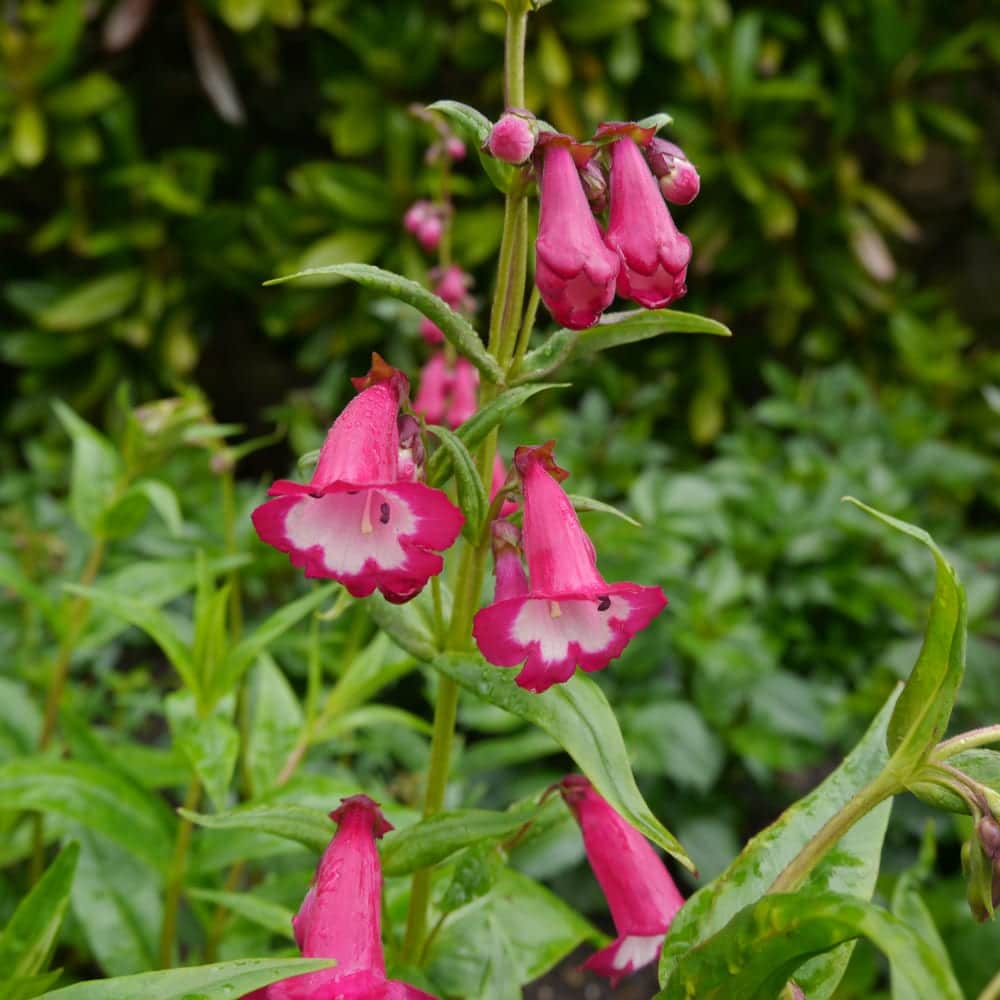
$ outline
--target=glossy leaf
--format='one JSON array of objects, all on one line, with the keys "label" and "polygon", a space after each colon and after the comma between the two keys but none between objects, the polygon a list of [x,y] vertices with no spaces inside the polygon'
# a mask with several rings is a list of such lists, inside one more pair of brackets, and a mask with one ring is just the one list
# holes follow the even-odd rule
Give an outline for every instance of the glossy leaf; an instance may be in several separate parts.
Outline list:
[{"label": "glossy leaf", "polygon": [[387,876],[407,875],[419,869],[436,865],[463,848],[488,840],[497,840],[510,836],[533,819],[538,810],[533,807],[505,813],[473,809],[441,812],[404,829],[388,834],[382,843],[381,854],[383,870]]},{"label": "glossy leaf", "polygon": [[[948,758],[946,763],[964,773],[982,786],[996,794],[1000,801],[1000,751],[978,748],[961,752]],[[964,798],[947,788],[925,781],[911,783],[907,788],[923,801],[939,809],[956,813],[969,813],[969,806]]]},{"label": "glossy leaf", "polygon": [[[892,895],[891,909],[894,916],[914,932],[928,949],[935,955],[939,966],[946,969],[956,995],[960,994],[948,952],[932,916],[920,893],[917,878],[913,871],[906,871],[899,877]],[[891,1000],[923,1000],[926,992],[915,992],[912,983],[903,977],[893,975]]]},{"label": "glossy leaf", "polygon": [[489,155],[483,148],[487,142],[492,128],[492,122],[476,109],[460,102],[449,100],[440,100],[428,106],[428,110],[439,112],[447,119],[455,131],[466,143],[477,151],[481,165],[491,181],[498,190],[505,193],[509,190],[514,171],[512,166]]},{"label": "glossy leaf", "polygon": [[91,532],[96,529],[105,510],[111,502],[122,470],[118,455],[111,442],[59,400],[54,400],[52,405],[60,421],[72,440],[72,461],[70,477],[70,508],[75,521],[84,529]]},{"label": "glossy leaf", "polygon": [[[784,812],[774,823],[749,841],[740,854],[721,875],[690,898],[676,917],[664,944],[660,965],[660,981],[663,985],[691,951],[724,927],[735,914],[764,895],[778,876],[822,826],[862,788],[882,771],[887,759],[885,732],[897,698],[895,693],[882,709],[860,742],[836,770],[819,786]],[[847,846],[842,843],[833,849],[835,856]],[[828,888],[841,888],[836,881],[828,881]]]},{"label": "glossy leaf", "polygon": [[573,354],[579,338],[579,331],[560,329],[550,335],[541,345],[525,354],[515,380],[515,384],[539,380],[551,374],[568,361]]},{"label": "glossy leaf", "polygon": [[187,893],[191,898],[227,908],[234,914],[262,927],[274,934],[294,940],[292,922],[293,912],[285,907],[251,892],[239,893],[235,892],[197,888],[188,888]]},{"label": "glossy leaf", "polygon": [[670,309],[638,309],[614,313],[606,313],[598,324],[581,332],[576,342],[575,355],[581,355],[654,338],[668,333],[689,334],[706,334],[725,337],[731,336],[731,331],[723,324],[707,317]]},{"label": "glossy leaf", "polygon": [[883,513],[848,496],[848,501],[888,526],[921,542],[932,552],[936,566],[936,581],[933,601],[921,651],[898,701],[887,731],[887,743],[893,755],[893,766],[909,773],[920,764],[944,735],[964,672],[965,655],[966,607],[964,588],[929,534],[921,529]]},{"label": "glossy leaf", "polygon": [[830,893],[812,894],[769,895],[739,912],[722,930],[690,952],[674,971],[656,1000],[733,1000],[773,1000],[806,959],[864,935],[890,959],[893,980],[912,992],[906,995],[947,1000],[965,1000],[949,968],[919,934],[886,911],[854,897]]},{"label": "glossy leaf", "polygon": [[266,282],[271,285],[313,275],[335,275],[355,281],[365,287],[400,300],[416,308],[442,330],[446,338],[458,352],[472,362],[490,382],[503,383],[503,373],[494,358],[488,354],[479,335],[468,321],[427,288],[397,274],[366,264],[340,264],[308,269]]},{"label": "glossy leaf", "polygon": [[80,847],[74,843],[65,847],[26,896],[22,898],[0,936],[0,967],[6,977],[30,977],[42,972],[52,951],[68,905]]},{"label": "glossy leaf", "polygon": [[53,813],[70,818],[107,837],[156,870],[165,870],[173,845],[173,818],[158,798],[107,768],[75,761],[34,758],[10,762],[0,768],[0,809],[33,810]]},{"label": "glossy leaf", "polygon": [[568,498],[577,512],[598,512],[612,515],[635,527],[641,527],[641,523],[612,505],[593,498],[569,493]]},{"label": "glossy leaf", "polygon": [[432,424],[428,429],[432,435],[438,439],[443,450],[447,451],[456,485],[459,505],[465,517],[465,522],[462,529],[463,535],[473,542],[479,538],[489,505],[487,493],[475,463],[466,446],[458,436],[446,428]]},{"label": "glossy leaf", "polygon": [[439,651],[435,632],[432,589],[429,585],[414,599],[401,605],[387,601],[379,594],[374,594],[364,602],[372,619],[392,640],[399,647],[421,662],[430,662]]},{"label": "glossy leaf", "polygon": [[112,979],[82,982],[48,994],[45,1000],[174,1000],[234,1000],[279,980],[331,967],[336,963],[329,960],[279,958],[275,959],[241,959],[208,965],[174,969]]},{"label": "glossy leaf", "polygon": [[236,766],[239,749],[239,734],[232,723],[215,715],[200,718],[196,716],[179,718],[171,712],[168,704],[167,715],[171,725],[175,745],[188,761],[205,789],[216,810],[224,809],[227,802],[229,786]]},{"label": "glossy leaf", "polygon": [[295,804],[250,806],[210,815],[179,809],[180,814],[200,826],[220,830],[248,830],[272,835],[294,841],[318,853],[324,851],[332,839],[335,829],[327,814],[316,809]]},{"label": "glossy leaf", "polygon": [[304,719],[302,710],[295,692],[273,658],[265,654],[259,658],[251,674],[252,702],[251,722],[248,735],[247,762],[254,794],[260,794],[274,787],[278,777],[303,728]]},{"label": "glossy leaf", "polygon": [[614,712],[600,688],[594,681],[579,672],[567,683],[557,685],[542,694],[528,693],[515,684],[513,671],[494,667],[472,654],[444,654],[433,660],[433,666],[479,697],[537,725],[555,738],[591,781],[599,793],[638,830],[692,871],[695,867],[679,842],[652,813],[636,785],[629,761],[629,755]]}]

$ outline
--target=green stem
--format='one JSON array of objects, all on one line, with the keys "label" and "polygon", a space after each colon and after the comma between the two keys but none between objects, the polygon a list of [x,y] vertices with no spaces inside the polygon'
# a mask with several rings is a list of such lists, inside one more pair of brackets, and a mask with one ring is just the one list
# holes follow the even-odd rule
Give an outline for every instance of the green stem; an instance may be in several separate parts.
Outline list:
[{"label": "green stem", "polygon": [[883,801],[902,790],[894,772],[884,771],[862,789],[815,834],[792,861],[779,875],[769,889],[767,893],[786,893],[798,890],[815,867],[835,844],[849,831],[852,826]]},{"label": "green stem", "polygon": [[[167,875],[163,919],[159,950],[159,967],[164,969],[172,967],[178,914],[188,853],[192,834],[193,825],[191,821],[182,816],[179,824],[173,853]],[[197,778],[193,778],[188,788],[183,805],[185,810],[192,811],[197,810],[201,797],[201,785]]]},{"label": "green stem", "polygon": [[514,356],[508,373],[512,377],[517,375],[521,367],[530,342],[540,301],[540,294],[537,284],[533,284],[519,335]]},{"label": "green stem", "polygon": [[505,98],[507,107],[525,107],[525,45],[527,32],[528,4],[525,0],[509,0],[507,14],[505,40]]},{"label": "green stem", "polygon": [[931,760],[939,762],[966,750],[988,745],[1000,742],[1000,725],[993,725],[971,730],[940,743],[931,754]]}]

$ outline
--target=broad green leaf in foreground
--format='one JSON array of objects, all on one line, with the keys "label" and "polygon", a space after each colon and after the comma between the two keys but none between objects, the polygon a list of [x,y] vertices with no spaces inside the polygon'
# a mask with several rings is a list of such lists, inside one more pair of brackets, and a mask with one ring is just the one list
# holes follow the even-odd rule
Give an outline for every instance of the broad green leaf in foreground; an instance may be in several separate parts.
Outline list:
[{"label": "broad green leaf in foreground", "polygon": [[46,1000],[152,1000],[234,1000],[271,983],[333,966],[334,961],[324,960],[279,958],[275,959],[243,959],[208,965],[144,973],[139,975],[78,983],[46,995]]},{"label": "broad green leaf in foreground", "polygon": [[75,820],[87,827],[106,836],[158,871],[165,869],[173,847],[174,820],[160,799],[108,769],[75,761],[35,758],[10,762],[0,768],[0,809],[52,812]]},{"label": "broad green leaf in foreground", "polygon": [[[675,919],[665,941],[660,964],[660,983],[665,984],[691,950],[717,932],[738,912],[764,895],[777,877],[821,827],[881,771],[886,761],[885,732],[897,698],[895,693],[883,707],[862,739],[837,770],[812,792],[787,809],[774,823],[752,839],[725,872],[690,898]],[[826,888],[855,891],[831,879]],[[882,841],[872,842],[876,859]],[[843,851],[847,846],[842,841],[833,851]],[[860,856],[856,864],[865,864]]]},{"label": "broad green leaf in foreground", "polygon": [[354,281],[363,286],[392,297],[411,305],[438,326],[455,349],[475,365],[490,382],[503,384],[503,373],[496,361],[486,350],[478,333],[467,320],[427,288],[398,274],[367,264],[338,264],[325,267],[312,268],[274,279],[265,284],[272,285],[312,275],[337,275]]},{"label": "broad green leaf in foreground", "polygon": [[52,971],[32,976],[15,977],[0,979],[0,995],[6,1000],[32,1000],[36,997],[46,995],[48,990],[58,982],[62,975],[62,969]]},{"label": "broad green leaf in foreground", "polygon": [[539,810],[535,807],[508,812],[496,812],[475,809],[441,812],[402,830],[389,833],[383,841],[381,853],[383,871],[388,876],[407,875],[419,869],[436,864],[467,846],[486,840],[496,840],[512,835],[526,823],[531,822]]},{"label": "broad green leaf in foreground", "polygon": [[920,935],[888,912],[855,897],[828,893],[815,895],[797,894],[767,896],[741,911],[726,927],[688,954],[676,968],[657,1000],[773,1000],[806,959],[864,935],[890,959],[893,981],[909,991],[896,995],[944,1000],[965,1000],[950,968]]},{"label": "broad green leaf in foreground", "polygon": [[6,977],[33,977],[44,969],[53,947],[68,905],[79,852],[78,844],[73,843],[64,848],[31,890],[20,902],[0,936],[0,969]]},{"label": "broad green leaf in foreground", "polygon": [[921,763],[944,735],[964,671],[966,619],[965,593],[956,575],[928,533],[908,523],[887,515],[852,498],[845,499],[881,522],[921,542],[932,552],[936,566],[936,581],[933,601],[921,651],[898,701],[887,731],[887,744],[893,756],[892,765],[906,775]]},{"label": "broad green leaf in foreground", "polygon": [[321,854],[329,844],[335,831],[333,824],[325,813],[317,809],[289,804],[252,806],[209,815],[181,809],[180,814],[198,825],[212,829],[229,830],[249,830],[259,833],[264,833],[292,840]]},{"label": "broad green leaf in foreground", "polygon": [[637,829],[691,870],[695,867],[678,840],[655,817],[640,793],[631,770],[628,752],[614,713],[602,691],[590,678],[578,673],[566,683],[557,685],[540,695],[527,692],[515,685],[514,671],[493,667],[474,654],[443,654],[432,661],[435,668],[481,698],[537,725],[554,737],[573,759],[603,797]]}]

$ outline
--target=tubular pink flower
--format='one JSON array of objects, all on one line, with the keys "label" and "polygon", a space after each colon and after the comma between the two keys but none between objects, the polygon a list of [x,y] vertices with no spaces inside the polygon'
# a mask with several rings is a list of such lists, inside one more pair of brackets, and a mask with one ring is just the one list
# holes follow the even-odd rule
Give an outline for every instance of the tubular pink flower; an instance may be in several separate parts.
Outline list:
[{"label": "tubular pink flower", "polygon": [[589,862],[607,900],[618,936],[613,943],[595,954],[585,963],[585,967],[610,978],[613,988],[621,978],[657,960],[668,928],[684,901],[663,862],[648,842],[595,791],[586,777],[571,774],[560,783],[559,790],[580,826]]},{"label": "tubular pink flower", "polygon": [[454,368],[450,368],[444,354],[440,353],[433,356],[421,372],[420,387],[413,405],[414,411],[423,415],[429,423],[446,425],[453,430],[474,414],[477,408],[478,372],[474,366],[464,358],[457,358]]},{"label": "tubular pink flower", "polygon": [[454,370],[450,404],[447,417],[450,428],[455,429],[467,420],[476,412],[479,377],[477,369],[465,358],[459,357],[456,361]]},{"label": "tubular pink flower", "polygon": [[553,441],[541,446],[517,448],[514,461],[521,477],[524,497],[524,544],[530,587],[523,594],[496,596],[493,603],[476,614],[472,633],[484,658],[499,667],[525,664],[515,680],[519,686],[538,693],[570,678],[578,665],[585,671],[598,671],[623,652],[632,637],[648,625],[667,603],[661,588],[625,582],[608,584],[597,570],[595,551],[559,481],[567,475],[553,463]]},{"label": "tubular pink flower", "polygon": [[571,152],[564,142],[552,141],[544,145],[540,197],[539,235],[536,244],[536,282],[542,299],[556,321],[571,329],[582,329],[593,325],[614,298],[619,266],[617,255],[605,246],[600,229],[592,214]]},{"label": "tubular pink flower", "polygon": [[415,596],[444,565],[439,553],[454,543],[465,519],[443,492],[413,481],[410,468],[400,469],[400,442],[397,418],[400,402],[409,387],[405,376],[385,363],[376,353],[369,376],[354,381],[359,393],[344,409],[327,434],[314,475],[307,485],[279,479],[267,492],[273,498],[254,510],[252,520],[261,540],[288,554],[293,565],[304,568],[306,576],[339,580],[355,598],[369,596],[377,587],[388,600],[401,604]]},{"label": "tubular pink flower", "polygon": [[691,255],[691,241],[677,230],[657,183],[634,140],[628,136],[612,142],[611,194],[610,217],[605,242],[621,259],[617,288],[619,294],[649,308],[663,308],[684,295],[687,268]]},{"label": "tubular pink flower", "polygon": [[511,164],[523,164],[531,155],[536,144],[537,127],[530,119],[519,113],[506,111],[492,127],[487,144],[489,152],[493,157]]},{"label": "tubular pink flower", "polygon": [[280,981],[250,995],[259,1000],[435,1000],[429,994],[401,982],[386,980],[381,937],[381,909],[382,873],[375,840],[393,829],[381,813],[379,805],[363,794],[346,798],[330,817],[339,825],[336,834],[320,860],[315,879],[292,923],[296,941],[304,958],[333,958],[338,963],[332,968]]}]

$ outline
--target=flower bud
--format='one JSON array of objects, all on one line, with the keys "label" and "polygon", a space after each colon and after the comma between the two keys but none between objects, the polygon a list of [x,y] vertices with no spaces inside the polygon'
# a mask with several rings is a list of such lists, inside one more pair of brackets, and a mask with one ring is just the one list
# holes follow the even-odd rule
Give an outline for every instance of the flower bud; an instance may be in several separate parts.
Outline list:
[{"label": "flower bud", "polygon": [[590,159],[579,171],[581,180],[592,211],[596,214],[601,214],[607,209],[608,201],[608,187],[607,178],[604,171],[595,159]]},{"label": "flower bud", "polygon": [[448,157],[453,161],[457,162],[463,160],[466,155],[466,148],[464,143],[458,138],[454,136],[449,136],[444,143],[444,149]]},{"label": "flower bud", "polygon": [[403,218],[403,224],[405,229],[413,235],[417,234],[420,228],[433,214],[433,207],[431,203],[424,198],[413,203],[407,210]]},{"label": "flower bud", "polygon": [[425,251],[430,252],[436,250],[440,243],[443,233],[443,222],[439,216],[434,215],[425,219],[416,229],[416,238]]},{"label": "flower bud", "polygon": [[645,151],[652,172],[659,180],[660,189],[664,199],[671,203],[685,205],[694,200],[700,189],[700,179],[697,170],[678,146],[666,140],[653,137]]},{"label": "flower bud", "polygon": [[537,129],[532,116],[530,120],[519,113],[506,111],[491,130],[488,141],[488,149],[491,155],[498,159],[513,164],[523,164],[530,156],[534,149],[537,133]]}]

